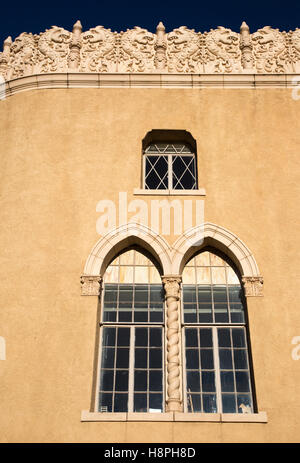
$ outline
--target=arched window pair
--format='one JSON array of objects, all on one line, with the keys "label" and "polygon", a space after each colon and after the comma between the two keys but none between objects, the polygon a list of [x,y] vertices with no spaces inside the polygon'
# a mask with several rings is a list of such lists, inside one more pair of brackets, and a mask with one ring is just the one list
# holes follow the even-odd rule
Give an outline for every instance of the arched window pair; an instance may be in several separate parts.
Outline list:
[{"label": "arched window pair", "polygon": [[[236,267],[227,258],[211,248],[204,248],[187,262],[182,274],[182,291],[180,311],[181,325],[182,390],[184,412],[221,413],[242,413],[254,411],[254,396],[252,387],[246,304]],[[109,264],[104,275],[101,308],[99,364],[96,404],[96,409],[101,412],[164,412],[166,399],[166,368],[167,364],[164,290],[161,278],[161,269],[150,254],[137,246],[132,246],[121,253]]]}]

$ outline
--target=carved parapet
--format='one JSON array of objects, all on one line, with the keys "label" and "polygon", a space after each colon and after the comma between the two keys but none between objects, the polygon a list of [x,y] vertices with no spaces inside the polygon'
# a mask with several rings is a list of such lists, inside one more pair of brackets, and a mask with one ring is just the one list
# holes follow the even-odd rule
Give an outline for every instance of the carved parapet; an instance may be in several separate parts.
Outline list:
[{"label": "carved parapet", "polygon": [[248,25],[244,22],[243,22],[240,28],[240,37],[241,35],[240,41],[241,57],[242,65],[243,69],[247,71],[248,72],[253,71],[254,67],[254,63],[252,51],[253,47],[251,39],[250,31]]},{"label": "carved parapet", "polygon": [[61,27],[53,26],[40,34],[22,33],[12,41],[10,37],[4,42],[3,51],[0,55],[0,71],[6,80],[32,75],[47,73],[87,72],[92,73],[155,73],[159,72],[200,74],[275,73],[300,73],[300,28],[286,32],[266,26],[251,34],[246,22],[242,23],[239,33],[221,26],[203,33],[181,26],[167,33],[161,21],[158,25],[155,34],[137,26],[124,32],[114,32],[101,26],[97,26],[83,33],[80,21],[76,21],[71,32]]},{"label": "carved parapet", "polygon": [[263,277],[259,276],[255,277],[251,276],[252,277],[243,276],[242,279],[243,284],[246,298],[247,297],[259,297],[263,296]]},{"label": "carved parapet", "polygon": [[96,296],[100,295],[101,289],[101,287],[102,277],[98,275],[99,276],[89,275],[82,275],[80,280],[81,284],[81,295],[84,296]]},{"label": "carved parapet", "polygon": [[79,20],[74,24],[73,28],[72,39],[70,45],[70,51],[68,59],[68,63],[69,69],[76,70],[78,70],[80,65],[80,58],[81,40],[82,26]]},{"label": "carved parapet", "polygon": [[179,337],[180,328],[179,321],[179,306],[181,277],[177,276],[165,276],[161,279],[165,290],[165,296],[167,307],[167,323],[166,321],[167,331],[166,335],[167,337],[167,411],[182,411],[182,402],[180,392],[180,360]]},{"label": "carved parapet", "polygon": [[160,22],[157,27],[156,31],[157,39],[156,37],[155,52],[155,57],[154,61],[156,69],[159,70],[164,70],[166,67],[167,62],[166,51],[167,45],[165,35],[165,28],[162,22]]}]

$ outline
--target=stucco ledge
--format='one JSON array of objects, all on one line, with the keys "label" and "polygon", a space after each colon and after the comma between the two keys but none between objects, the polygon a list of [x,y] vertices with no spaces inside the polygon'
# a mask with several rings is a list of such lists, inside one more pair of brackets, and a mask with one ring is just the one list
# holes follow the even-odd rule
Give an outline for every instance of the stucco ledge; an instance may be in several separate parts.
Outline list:
[{"label": "stucco ledge", "polygon": [[124,421],[129,422],[133,421],[146,422],[150,421],[157,422],[205,422],[232,423],[267,423],[267,416],[266,412],[252,413],[244,413],[246,414],[239,413],[235,414],[227,413],[187,413],[179,412],[157,413],[110,413],[90,412],[84,409],[81,413],[81,422],[109,422],[114,421],[119,422]]}]

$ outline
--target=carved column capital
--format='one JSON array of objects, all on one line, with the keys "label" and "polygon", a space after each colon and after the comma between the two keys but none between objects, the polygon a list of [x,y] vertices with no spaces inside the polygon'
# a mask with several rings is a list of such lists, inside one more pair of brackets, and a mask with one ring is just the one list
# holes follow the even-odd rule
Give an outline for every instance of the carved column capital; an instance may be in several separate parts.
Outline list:
[{"label": "carved column capital", "polygon": [[82,275],[80,280],[81,284],[81,295],[86,296],[96,296],[100,295],[101,291],[101,287],[102,277],[99,275],[95,276],[93,275]]},{"label": "carved column capital", "polygon": [[242,279],[243,284],[245,292],[245,296],[248,297],[259,297],[263,296],[263,277],[259,276],[255,277],[251,276],[252,277],[243,276]]},{"label": "carved column capital", "polygon": [[175,300],[179,300],[180,296],[180,290],[181,276],[177,276],[167,275],[162,277],[162,282],[164,286],[166,299],[171,297],[177,299]]}]

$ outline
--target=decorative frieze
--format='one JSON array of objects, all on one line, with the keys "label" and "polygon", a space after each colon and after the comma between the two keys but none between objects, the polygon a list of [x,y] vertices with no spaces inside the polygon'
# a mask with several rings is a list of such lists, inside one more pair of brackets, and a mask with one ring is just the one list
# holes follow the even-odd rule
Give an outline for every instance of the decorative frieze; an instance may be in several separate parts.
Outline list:
[{"label": "decorative frieze", "polygon": [[167,317],[166,324],[167,330],[166,334],[167,340],[167,411],[182,411],[182,402],[180,392],[180,358],[179,341],[180,343],[179,334],[180,330],[179,319],[179,309],[180,289],[181,277],[177,276],[165,276],[161,279],[165,290],[165,296],[167,308]]},{"label": "decorative frieze", "polygon": [[243,21],[239,33],[221,26],[208,32],[198,32],[183,25],[166,34],[164,25],[160,21],[154,34],[143,28],[137,26],[124,32],[114,32],[101,26],[97,26],[83,33],[80,21],[76,21],[71,32],[55,25],[41,34],[22,33],[13,42],[9,36],[4,42],[3,51],[0,55],[0,72],[7,81],[16,78],[31,75],[58,72],[62,73],[75,72],[102,73],[156,73],[223,74],[260,73],[268,74],[300,73],[300,29],[286,32],[266,26],[251,34],[248,25]]},{"label": "decorative frieze", "polygon": [[87,275],[82,275],[80,280],[81,284],[81,295],[84,296],[96,296],[100,295],[102,278],[101,276]]},{"label": "decorative frieze", "polygon": [[241,278],[244,286],[245,295],[246,297],[250,297],[254,296],[256,297],[263,296],[263,277],[259,276],[255,277],[252,276],[250,277],[245,276]]}]

